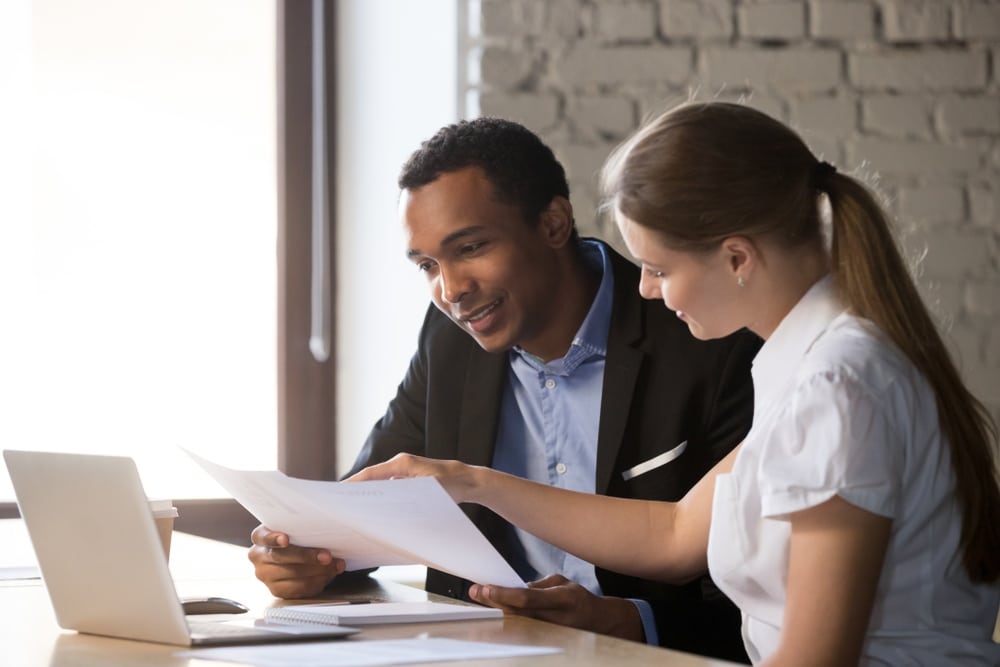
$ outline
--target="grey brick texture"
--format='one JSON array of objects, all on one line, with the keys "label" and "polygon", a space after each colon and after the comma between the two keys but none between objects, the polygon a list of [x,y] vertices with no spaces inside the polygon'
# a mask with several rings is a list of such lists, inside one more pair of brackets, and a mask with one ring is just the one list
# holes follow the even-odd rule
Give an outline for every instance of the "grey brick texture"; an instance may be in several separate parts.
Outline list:
[{"label": "grey brick texture", "polygon": [[995,0],[463,0],[471,20],[463,40],[468,80],[460,82],[469,112],[510,117],[525,123],[552,145],[568,170],[580,233],[601,236],[622,248],[614,226],[595,213],[600,198],[595,177],[606,155],[647,116],[689,99],[719,99],[749,104],[793,125],[817,154],[865,180],[881,195],[894,219],[926,300],[937,317],[972,389],[1000,421],[1000,3]]}]

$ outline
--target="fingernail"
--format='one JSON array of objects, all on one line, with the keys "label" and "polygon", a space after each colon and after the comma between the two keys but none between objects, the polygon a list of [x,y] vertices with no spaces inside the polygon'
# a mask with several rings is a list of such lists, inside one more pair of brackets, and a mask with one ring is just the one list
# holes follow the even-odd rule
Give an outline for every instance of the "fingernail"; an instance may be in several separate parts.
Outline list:
[{"label": "fingernail", "polygon": [[322,551],[317,554],[317,561],[321,564],[328,564],[332,562],[332,556],[328,552]]},{"label": "fingernail", "polygon": [[480,585],[472,585],[469,589],[469,594],[470,598],[478,598],[480,593]]}]

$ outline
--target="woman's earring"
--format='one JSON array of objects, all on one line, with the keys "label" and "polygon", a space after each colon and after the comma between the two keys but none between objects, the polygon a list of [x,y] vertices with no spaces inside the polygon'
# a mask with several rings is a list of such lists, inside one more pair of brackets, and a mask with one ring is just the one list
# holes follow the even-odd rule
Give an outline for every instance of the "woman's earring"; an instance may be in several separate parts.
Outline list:
[{"label": "woman's earring", "polygon": [[746,282],[743,276],[738,276],[737,283],[740,288],[744,287],[746,283]]}]

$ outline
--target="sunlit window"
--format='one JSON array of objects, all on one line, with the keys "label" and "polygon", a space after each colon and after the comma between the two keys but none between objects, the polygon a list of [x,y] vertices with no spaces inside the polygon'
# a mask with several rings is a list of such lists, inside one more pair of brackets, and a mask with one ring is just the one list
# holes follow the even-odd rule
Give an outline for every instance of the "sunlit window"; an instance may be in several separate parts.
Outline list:
[{"label": "sunlit window", "polygon": [[[276,127],[275,2],[264,0],[16,0],[7,11],[31,37],[18,43],[30,53],[9,78],[19,87],[4,98],[21,101],[26,126],[16,133],[5,127],[3,136],[18,136],[4,165],[27,187],[1,203],[4,279],[17,269],[16,285],[5,287],[0,447],[133,455],[150,495],[179,498],[220,495],[218,490],[177,448],[184,446],[225,463],[252,468],[276,467]],[[0,501],[14,497],[5,472],[0,465]]]}]

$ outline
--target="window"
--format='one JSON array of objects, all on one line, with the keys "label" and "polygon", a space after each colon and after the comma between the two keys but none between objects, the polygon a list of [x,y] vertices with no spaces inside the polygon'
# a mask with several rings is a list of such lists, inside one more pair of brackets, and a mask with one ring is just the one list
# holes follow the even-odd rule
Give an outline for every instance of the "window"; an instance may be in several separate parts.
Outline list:
[{"label": "window", "polygon": [[[4,447],[119,454],[135,457],[149,495],[174,498],[219,496],[218,486],[194,469],[177,445],[187,446],[218,460],[249,467],[274,468],[276,459],[275,269],[276,201],[275,3],[271,0],[87,0],[17,1],[9,11],[32,41],[22,40],[32,59],[20,59],[16,95],[28,124],[15,147],[23,189],[14,195],[14,215],[1,214],[13,234],[17,271],[9,340],[4,340],[3,406],[0,435]],[[0,501],[14,498],[6,471],[0,473]]]},{"label": "window", "polygon": [[[135,458],[151,497],[208,499],[226,495],[177,448],[180,444],[225,464],[248,468],[280,468],[302,477],[331,477],[349,466],[371,425],[382,413],[406,367],[428,299],[424,282],[406,260],[396,215],[396,175],[403,160],[422,140],[456,117],[456,1],[344,0],[335,3],[261,0],[16,0],[0,8],[2,54],[13,67],[0,70],[12,103],[0,107],[0,139],[13,148],[0,155],[3,183],[13,185],[0,202],[0,297],[11,326],[0,328],[0,446],[127,455]],[[312,26],[317,4],[322,4],[331,220],[330,230],[332,358],[323,364],[310,357],[311,297]],[[13,491],[0,465],[0,516],[11,516]],[[243,525],[229,534],[245,543]]]}]

